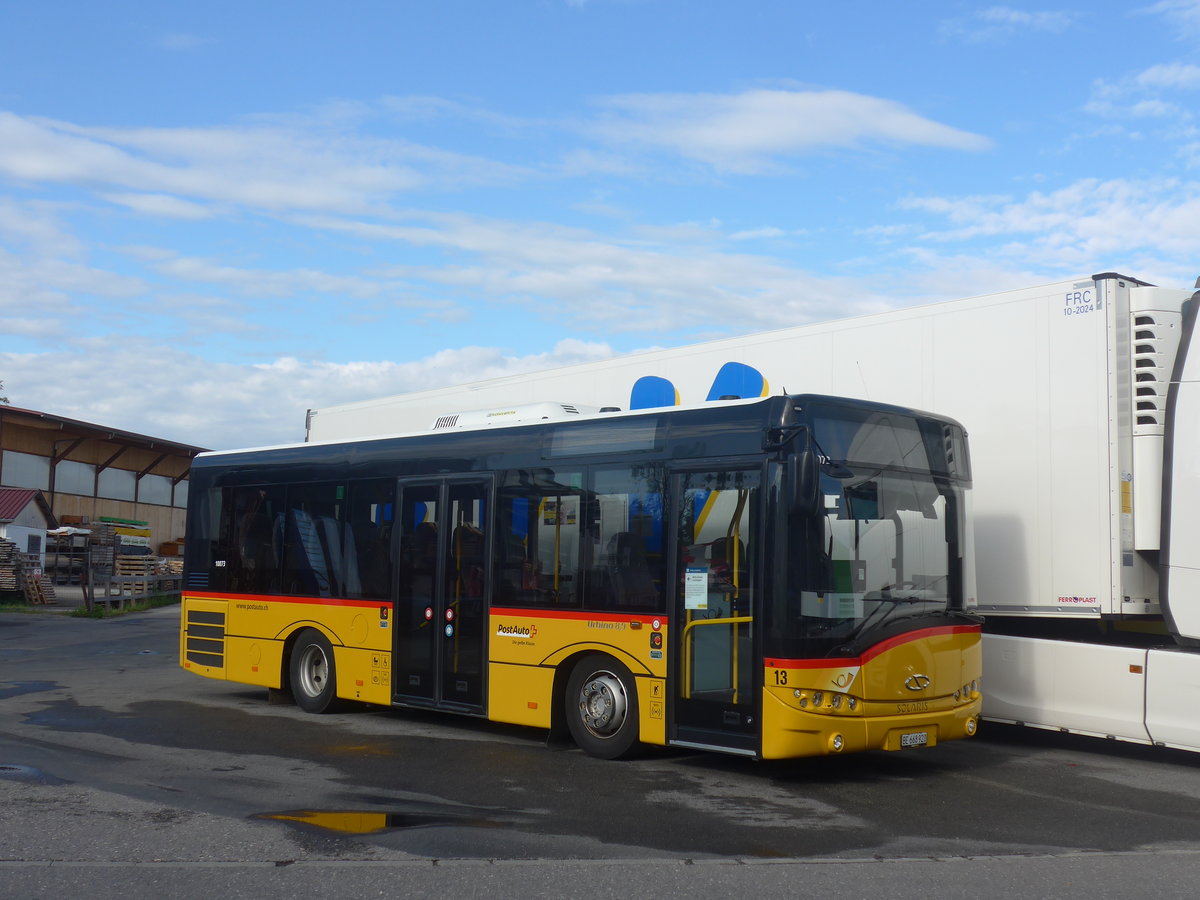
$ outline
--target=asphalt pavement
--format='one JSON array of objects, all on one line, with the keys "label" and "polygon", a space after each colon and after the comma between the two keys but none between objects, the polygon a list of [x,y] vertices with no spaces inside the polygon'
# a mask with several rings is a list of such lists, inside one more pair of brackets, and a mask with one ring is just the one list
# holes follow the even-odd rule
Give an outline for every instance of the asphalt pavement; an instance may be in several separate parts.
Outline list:
[{"label": "asphalt pavement", "polygon": [[[145,898],[404,897],[725,898],[736,892],[848,897],[988,897],[1017,894],[1080,898],[1193,897],[1200,865],[1200,760],[1187,754],[1014,733],[941,747],[922,755],[878,754],[855,761],[824,760],[796,768],[758,767],[725,757],[664,755],[628,764],[592,760],[575,750],[554,754],[526,731],[426,714],[364,713],[322,718],[268,705],[259,691],[184,674],[175,657],[177,606],[101,620],[65,618],[50,611],[0,614],[0,898]],[[286,817],[309,806],[337,811],[339,801],[356,810],[384,809],[399,817],[378,834],[340,835]],[[59,614],[83,601],[60,595]]]}]

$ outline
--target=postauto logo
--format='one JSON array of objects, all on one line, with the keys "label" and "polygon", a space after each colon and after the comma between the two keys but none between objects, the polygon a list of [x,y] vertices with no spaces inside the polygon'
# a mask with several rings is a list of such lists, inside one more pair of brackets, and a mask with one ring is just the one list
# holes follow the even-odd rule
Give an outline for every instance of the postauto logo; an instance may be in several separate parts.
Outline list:
[{"label": "postauto logo", "polygon": [[511,625],[498,622],[496,636],[529,637],[534,637],[537,633],[537,629],[536,625]]}]

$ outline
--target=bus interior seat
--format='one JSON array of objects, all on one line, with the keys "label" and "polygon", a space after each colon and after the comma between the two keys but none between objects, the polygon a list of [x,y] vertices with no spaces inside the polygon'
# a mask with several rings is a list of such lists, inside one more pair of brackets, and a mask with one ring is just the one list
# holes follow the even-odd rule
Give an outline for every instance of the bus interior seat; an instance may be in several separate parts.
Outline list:
[{"label": "bus interior seat", "polygon": [[652,577],[645,553],[643,538],[631,532],[618,532],[610,540],[608,547],[608,567],[610,580],[614,589],[615,606],[652,607],[657,605],[659,593]]}]

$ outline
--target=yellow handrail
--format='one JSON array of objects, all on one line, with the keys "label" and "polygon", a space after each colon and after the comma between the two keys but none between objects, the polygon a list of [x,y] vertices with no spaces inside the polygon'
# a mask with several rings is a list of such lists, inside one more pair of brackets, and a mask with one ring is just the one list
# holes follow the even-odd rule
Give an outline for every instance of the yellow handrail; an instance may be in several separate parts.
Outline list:
[{"label": "yellow handrail", "polygon": [[[749,490],[739,490],[737,504],[727,532],[727,551],[732,557],[731,586],[730,602],[731,608],[735,600],[740,599],[740,552],[741,548],[740,533],[740,521],[749,497]],[[738,676],[739,670],[739,627],[735,623],[732,627],[732,643],[731,678],[734,704],[738,702],[739,686]]]},{"label": "yellow handrail", "polygon": [[748,497],[749,492],[745,490],[738,490],[738,501],[727,532],[727,544],[733,557],[731,579],[733,589],[730,600],[739,599],[740,577],[740,522]]},{"label": "yellow handrail", "polygon": [[[692,691],[692,649],[691,640],[695,628],[700,626],[721,624],[735,626],[740,624],[753,622],[753,616],[738,616],[722,618],[698,619],[689,622],[684,626],[681,636],[684,661],[682,692],[683,690],[683,699],[690,699]],[[736,649],[733,661],[735,667],[732,671],[734,702],[737,703],[737,688]]]},{"label": "yellow handrail", "polygon": [[557,496],[555,510],[555,532],[554,555],[553,589],[556,602],[559,595],[560,587],[561,555],[561,537],[563,496]]},{"label": "yellow handrail", "polygon": [[[451,604],[454,614],[453,625],[453,647],[452,672],[457,673],[459,669],[459,645],[461,602],[463,587],[462,560],[462,524],[460,511],[460,524],[453,530],[452,537],[454,546],[453,551],[456,576],[454,590],[454,598]],[[433,640],[437,640],[435,635]]]}]

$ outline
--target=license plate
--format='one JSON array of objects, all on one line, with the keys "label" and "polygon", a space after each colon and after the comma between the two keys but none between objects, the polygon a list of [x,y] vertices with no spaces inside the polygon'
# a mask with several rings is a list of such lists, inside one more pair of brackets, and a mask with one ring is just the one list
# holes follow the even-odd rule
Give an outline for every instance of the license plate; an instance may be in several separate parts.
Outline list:
[{"label": "license plate", "polygon": [[912,733],[900,734],[900,744],[901,748],[924,746],[928,744],[928,732],[916,732]]}]

